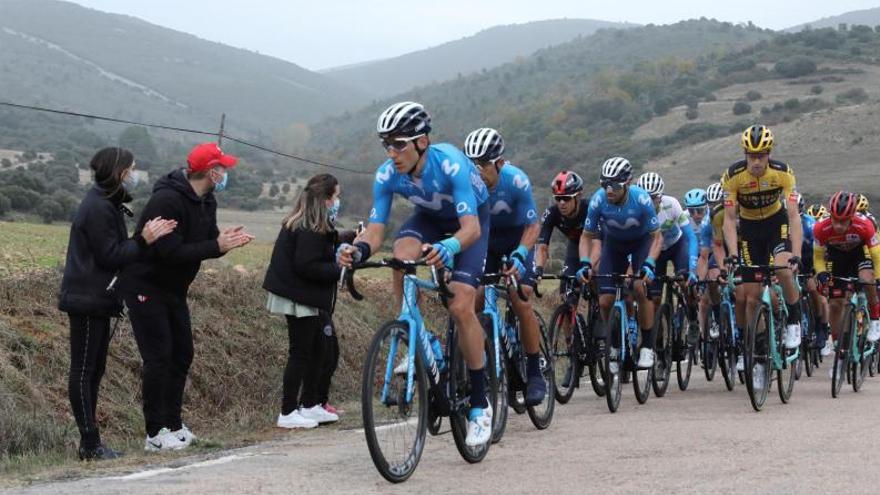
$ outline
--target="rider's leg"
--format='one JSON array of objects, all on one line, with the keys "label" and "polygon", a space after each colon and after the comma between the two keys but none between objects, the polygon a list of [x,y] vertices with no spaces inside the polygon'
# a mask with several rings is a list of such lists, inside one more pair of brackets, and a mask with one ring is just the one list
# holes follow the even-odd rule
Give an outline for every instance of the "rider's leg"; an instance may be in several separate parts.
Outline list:
[{"label": "rider's leg", "polygon": [[[484,337],[482,328],[477,318],[474,308],[476,289],[470,285],[453,281],[449,287],[454,296],[449,303],[449,312],[455,323],[458,332],[459,346],[467,366],[470,371],[484,372]],[[471,407],[486,407],[485,387],[484,383],[472,383],[472,389],[478,389],[476,393],[472,394]],[[479,389],[483,390],[483,393],[479,393]]]},{"label": "rider's leg", "polygon": [[877,287],[875,283],[874,269],[865,267],[859,271],[859,277],[865,284],[864,289],[868,302],[871,323],[867,338],[872,343],[877,341],[880,336],[880,301],[878,301]]}]

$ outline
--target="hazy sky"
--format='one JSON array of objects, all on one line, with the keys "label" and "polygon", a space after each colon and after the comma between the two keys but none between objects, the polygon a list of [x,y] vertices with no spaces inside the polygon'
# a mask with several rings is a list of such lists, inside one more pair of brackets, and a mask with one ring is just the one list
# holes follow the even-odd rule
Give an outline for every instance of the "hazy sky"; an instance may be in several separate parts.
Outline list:
[{"label": "hazy sky", "polygon": [[468,36],[490,26],[566,17],[662,24],[702,16],[733,22],[752,21],[759,26],[779,29],[854,10],[876,7],[879,0],[839,0],[832,2],[793,0],[735,0],[723,1],[701,0],[618,0],[612,1],[578,0],[444,0],[436,1],[376,0],[322,0],[306,2],[299,0],[250,0],[246,1],[206,0],[72,0],[79,4],[105,11],[132,15],[150,22],[208,39],[278,57],[310,69],[319,69],[397,55]]}]

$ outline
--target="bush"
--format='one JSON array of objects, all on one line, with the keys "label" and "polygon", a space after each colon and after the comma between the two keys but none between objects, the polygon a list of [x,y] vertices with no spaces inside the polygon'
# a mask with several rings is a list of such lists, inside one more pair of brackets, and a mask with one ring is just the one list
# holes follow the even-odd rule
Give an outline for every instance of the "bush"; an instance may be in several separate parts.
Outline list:
[{"label": "bush", "polygon": [[688,120],[694,120],[698,118],[699,116],[699,111],[694,108],[690,108],[686,111],[685,115]]},{"label": "bush", "polygon": [[0,193],[0,216],[4,215],[12,210],[12,205],[11,200],[4,195]]},{"label": "bush", "polygon": [[836,102],[839,104],[857,104],[865,102],[869,99],[867,92],[863,88],[859,87],[857,88],[853,88],[836,96]]},{"label": "bush", "polygon": [[812,94],[817,95],[821,94],[824,90],[823,86],[816,84],[818,85],[813,85],[810,90]]},{"label": "bush", "polygon": [[745,97],[749,102],[761,100],[760,99],[762,98],[762,94],[756,90],[751,90],[746,93]]},{"label": "bush", "polygon": [[710,93],[706,95],[704,99],[705,102],[712,102],[717,101],[717,97],[713,94]]},{"label": "bush", "polygon": [[665,98],[659,98],[654,102],[653,109],[654,113],[658,116],[663,116],[667,114],[670,108],[669,101]]},{"label": "bush", "polygon": [[800,106],[800,101],[796,98],[791,98],[793,99],[789,99],[784,102],[784,108],[787,110],[797,110]]},{"label": "bush", "polygon": [[769,107],[765,106],[760,109],[761,116],[762,115],[767,115],[772,113],[774,111]]},{"label": "bush", "polygon": [[0,164],[2,164],[2,168],[8,168],[12,167],[12,163],[9,159],[5,158],[3,158],[1,162],[0,160]]},{"label": "bush", "polygon": [[775,71],[784,77],[789,78],[801,77],[812,73],[817,70],[817,65],[811,58],[803,56],[796,56],[778,62],[774,67]]},{"label": "bush", "polygon": [[699,104],[699,99],[695,96],[691,95],[685,98],[685,103],[688,108],[696,110]]},{"label": "bush", "polygon": [[63,220],[65,216],[65,211],[63,206],[57,201],[51,198],[45,198],[36,209],[36,211],[43,221],[48,224],[55,220]]},{"label": "bush", "polygon": [[752,110],[751,106],[747,103],[743,102],[736,102],[733,107],[733,111],[734,115],[741,115],[750,113]]}]

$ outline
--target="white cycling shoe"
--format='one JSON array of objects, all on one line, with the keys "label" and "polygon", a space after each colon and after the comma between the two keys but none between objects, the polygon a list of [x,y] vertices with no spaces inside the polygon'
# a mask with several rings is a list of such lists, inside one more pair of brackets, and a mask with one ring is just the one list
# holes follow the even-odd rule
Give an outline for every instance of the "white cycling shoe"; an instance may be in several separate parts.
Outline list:
[{"label": "white cycling shoe", "polygon": [[867,340],[872,343],[874,343],[880,340],[880,320],[872,320],[870,324],[870,329],[867,335]]},{"label": "white cycling shoe", "polygon": [[744,372],[745,368],[744,363],[744,358],[741,354],[737,357],[736,366],[736,371],[739,372]]},{"label": "white cycling shoe", "polygon": [[834,351],[833,343],[829,340],[830,341],[826,341],[825,345],[822,349],[820,354],[824,357],[826,357],[831,356]]},{"label": "white cycling shoe", "polygon": [[649,369],[653,367],[654,363],[654,353],[653,349],[642,348],[640,349],[639,358],[637,364],[637,368],[642,369]]},{"label": "white cycling shoe", "polygon": [[474,447],[480,446],[486,444],[491,439],[492,429],[492,418],[493,412],[490,404],[485,408],[472,408],[469,412],[469,416],[467,426],[467,434],[465,442],[467,446]]},{"label": "white cycling shoe", "polygon": [[799,324],[790,324],[786,325],[784,337],[784,344],[787,349],[795,349],[799,347],[801,343],[801,329]]}]

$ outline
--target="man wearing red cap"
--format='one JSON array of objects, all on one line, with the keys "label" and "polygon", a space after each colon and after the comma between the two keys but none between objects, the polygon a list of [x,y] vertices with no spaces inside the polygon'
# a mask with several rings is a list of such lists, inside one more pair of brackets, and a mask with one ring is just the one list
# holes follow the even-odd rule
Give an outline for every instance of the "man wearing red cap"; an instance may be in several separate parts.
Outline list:
[{"label": "man wearing red cap", "polygon": [[253,238],[241,226],[219,231],[216,219],[217,205],[215,195],[225,189],[230,169],[236,165],[237,157],[225,154],[214,142],[195,146],[188,156],[188,167],[176,170],[160,178],[154,186],[153,193],[143,211],[136,229],[139,233],[147,219],[159,216],[177,221],[177,230],[152,245],[149,259],[129,266],[120,274],[119,289],[123,295],[143,363],[143,409],[147,433],[145,451],[177,450],[189,446],[196,436],[182,423],[181,414],[183,394],[188,372],[193,356],[193,343],[189,309],[186,301],[189,287],[199,270],[202,260],[221,257],[229,251],[248,244]]}]

